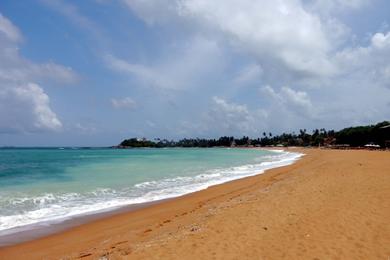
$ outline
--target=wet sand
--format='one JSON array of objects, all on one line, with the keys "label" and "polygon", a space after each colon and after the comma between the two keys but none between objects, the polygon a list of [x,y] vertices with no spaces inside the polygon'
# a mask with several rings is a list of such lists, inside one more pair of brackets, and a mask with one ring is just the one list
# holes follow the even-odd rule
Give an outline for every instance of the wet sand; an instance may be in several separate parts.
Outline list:
[{"label": "wet sand", "polygon": [[82,225],[63,232],[13,246],[0,248],[0,259],[188,259],[386,259],[390,258],[390,152],[351,150],[330,150],[308,149],[302,151],[307,155],[293,165],[270,170],[264,174],[227,183],[135,211],[122,213]]}]

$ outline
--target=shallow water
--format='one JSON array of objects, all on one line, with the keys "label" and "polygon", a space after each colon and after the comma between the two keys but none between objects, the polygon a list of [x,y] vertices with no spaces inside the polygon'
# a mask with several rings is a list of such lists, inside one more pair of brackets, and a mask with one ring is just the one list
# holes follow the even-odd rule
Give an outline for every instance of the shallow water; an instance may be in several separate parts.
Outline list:
[{"label": "shallow water", "polygon": [[193,148],[147,149],[68,149],[52,148],[50,149],[0,149],[0,235],[16,232],[20,227],[43,223],[57,223],[77,216],[114,209],[122,206],[148,202],[175,197],[203,189],[213,185],[236,179],[261,173],[266,169],[289,164],[299,158],[300,154],[277,151],[269,151],[253,149],[237,149],[219,148],[201,149]]}]

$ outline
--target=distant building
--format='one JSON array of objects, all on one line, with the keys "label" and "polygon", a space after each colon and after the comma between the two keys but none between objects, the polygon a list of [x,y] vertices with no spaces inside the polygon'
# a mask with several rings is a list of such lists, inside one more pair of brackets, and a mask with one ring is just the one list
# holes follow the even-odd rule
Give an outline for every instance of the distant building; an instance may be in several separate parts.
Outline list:
[{"label": "distant building", "polygon": [[332,137],[325,137],[323,143],[324,141],[324,146],[332,146],[336,144],[336,138]]},{"label": "distant building", "polygon": [[375,144],[371,143],[364,145],[365,148],[372,149],[380,149],[380,145]]}]

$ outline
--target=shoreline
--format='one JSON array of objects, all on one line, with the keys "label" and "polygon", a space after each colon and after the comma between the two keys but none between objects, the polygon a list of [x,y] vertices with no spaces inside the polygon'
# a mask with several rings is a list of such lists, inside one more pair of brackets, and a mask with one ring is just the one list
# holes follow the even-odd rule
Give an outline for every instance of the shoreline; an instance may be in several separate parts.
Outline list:
[{"label": "shoreline", "polygon": [[139,203],[124,205],[120,205],[110,208],[88,212],[83,214],[71,216],[63,219],[56,219],[35,223],[0,231],[0,248],[11,246],[45,237],[66,231],[81,225],[84,225],[94,221],[107,218],[116,215],[135,211],[171,200],[207,189],[214,186],[262,174],[271,169],[277,168],[293,164],[304,156],[304,154],[295,152],[288,151],[288,149],[274,148],[250,148],[246,147],[245,149],[253,149],[270,151],[275,152],[284,152],[286,155],[290,153],[290,157],[281,159],[277,161],[267,162],[262,166],[265,168],[260,171],[256,171],[246,176],[236,178],[231,180],[223,181],[221,183],[211,184],[209,187],[193,191],[177,196]]},{"label": "shoreline", "polygon": [[[122,214],[139,210],[174,199],[176,198],[171,198],[165,199],[142,203],[119,206],[113,209],[109,209],[102,211],[94,212],[87,214],[75,216],[68,219],[60,220],[56,222],[43,222],[10,229],[11,232],[8,234],[0,235],[0,250],[5,247],[13,246],[53,235],[67,231],[73,228],[93,222],[97,220],[108,218],[115,215]],[[12,230],[17,230],[19,231],[12,232]]]},{"label": "shoreline", "polygon": [[94,259],[104,256],[119,258],[202,258],[213,255],[219,258],[236,258],[240,256],[247,258],[276,258],[287,257],[311,259],[315,257],[339,258],[373,258],[384,259],[390,255],[390,250],[386,245],[390,244],[390,210],[387,199],[390,194],[389,184],[390,154],[385,152],[369,151],[340,151],[309,149],[288,149],[307,154],[292,165],[267,170],[265,173],[228,182],[131,212],[126,212],[93,221],[56,234],[12,246],[0,248],[0,259],[38,259],[73,258]]}]

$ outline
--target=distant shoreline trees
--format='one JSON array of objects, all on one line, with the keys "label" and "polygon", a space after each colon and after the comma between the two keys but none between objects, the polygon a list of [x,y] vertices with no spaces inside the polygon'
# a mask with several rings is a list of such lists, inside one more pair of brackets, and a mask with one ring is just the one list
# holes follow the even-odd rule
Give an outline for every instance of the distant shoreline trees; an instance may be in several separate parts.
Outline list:
[{"label": "distant shoreline trees", "polygon": [[390,121],[386,121],[373,125],[350,127],[338,131],[322,129],[315,129],[309,134],[306,129],[300,129],[298,134],[294,132],[292,133],[283,133],[279,135],[274,135],[270,133],[263,132],[261,138],[250,138],[246,135],[241,138],[236,138],[232,136],[224,136],[217,139],[185,138],[178,141],[163,139],[156,139],[152,141],[142,138],[132,138],[124,140],[114,148],[130,148],[151,147],[155,148],[174,147],[233,147],[237,146],[240,147],[257,146],[257,147],[272,146],[339,146],[362,147],[368,144],[377,145],[383,148],[390,147]]}]

